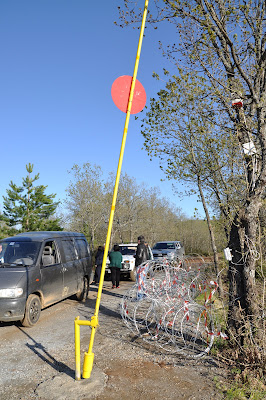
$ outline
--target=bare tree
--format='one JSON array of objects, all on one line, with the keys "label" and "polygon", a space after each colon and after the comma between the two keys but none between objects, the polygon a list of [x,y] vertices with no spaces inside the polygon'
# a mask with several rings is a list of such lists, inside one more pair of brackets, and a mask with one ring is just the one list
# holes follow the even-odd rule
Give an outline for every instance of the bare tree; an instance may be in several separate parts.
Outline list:
[{"label": "bare tree", "polygon": [[67,195],[66,204],[69,213],[70,225],[72,229],[83,232],[88,238],[92,250],[94,250],[95,241],[101,237],[100,232],[102,227],[108,219],[109,207],[104,192],[104,185],[102,175],[102,171],[100,167],[96,165],[92,166],[90,163],[86,163],[81,167],[75,164],[69,172],[73,177],[66,191]]}]

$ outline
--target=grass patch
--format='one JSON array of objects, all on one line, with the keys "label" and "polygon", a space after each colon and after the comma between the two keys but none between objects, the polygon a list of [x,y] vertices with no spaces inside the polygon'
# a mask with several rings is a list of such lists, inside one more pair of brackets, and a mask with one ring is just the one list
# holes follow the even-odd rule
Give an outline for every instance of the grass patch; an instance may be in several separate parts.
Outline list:
[{"label": "grass patch", "polygon": [[244,384],[241,378],[241,374],[237,373],[235,375],[235,379],[227,384],[221,384],[218,380],[214,380],[219,391],[223,393],[224,399],[231,400],[265,400],[266,396],[266,388],[262,380],[258,380],[254,378],[247,380]]}]

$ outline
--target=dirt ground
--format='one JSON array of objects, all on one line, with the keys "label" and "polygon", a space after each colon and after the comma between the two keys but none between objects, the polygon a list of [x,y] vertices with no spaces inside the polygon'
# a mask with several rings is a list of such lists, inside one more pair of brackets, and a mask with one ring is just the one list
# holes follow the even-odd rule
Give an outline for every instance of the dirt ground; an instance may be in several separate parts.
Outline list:
[{"label": "dirt ground", "polygon": [[[86,399],[107,400],[121,399],[132,400],[138,398],[152,400],[159,396],[169,400],[174,399],[200,400],[223,399],[223,394],[216,389],[216,384],[226,381],[226,370],[209,356],[196,362],[175,354],[170,354],[165,351],[147,343],[129,331],[120,316],[120,304],[124,293],[132,286],[132,282],[123,280],[119,289],[112,290],[110,282],[104,281],[99,318],[99,328],[97,328],[93,351],[95,355],[92,376],[89,380],[75,381],[74,328],[74,320],[77,315],[82,319],[90,319],[93,314],[97,293],[97,286],[91,286],[89,298],[84,305],[71,298],[63,301],[42,311],[38,324],[32,328],[22,328],[19,323],[0,323],[0,356],[1,360],[0,375],[0,400],[66,400]],[[90,327],[81,327],[81,359],[84,360],[84,354],[88,349],[90,337]]]}]

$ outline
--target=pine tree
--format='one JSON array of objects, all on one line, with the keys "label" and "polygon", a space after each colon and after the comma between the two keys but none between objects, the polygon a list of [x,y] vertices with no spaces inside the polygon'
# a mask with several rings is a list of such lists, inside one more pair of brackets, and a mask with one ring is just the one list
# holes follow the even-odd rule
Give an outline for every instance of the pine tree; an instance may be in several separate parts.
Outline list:
[{"label": "pine tree", "polygon": [[59,218],[53,217],[59,202],[54,202],[55,194],[47,195],[45,193],[47,186],[42,185],[36,186],[34,184],[39,178],[39,173],[34,176],[31,175],[33,171],[33,164],[29,163],[26,167],[28,174],[22,181],[22,186],[17,186],[12,180],[9,185],[10,188],[6,190],[8,196],[3,196],[3,213],[5,222],[11,227],[18,226],[22,231],[61,230]]}]

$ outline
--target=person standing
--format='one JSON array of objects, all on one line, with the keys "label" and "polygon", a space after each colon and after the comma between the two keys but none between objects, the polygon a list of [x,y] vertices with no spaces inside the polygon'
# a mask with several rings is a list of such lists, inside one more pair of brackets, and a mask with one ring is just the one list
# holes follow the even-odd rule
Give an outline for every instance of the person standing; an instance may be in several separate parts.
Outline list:
[{"label": "person standing", "polygon": [[118,245],[114,245],[114,250],[109,253],[110,266],[111,272],[112,286],[113,290],[115,288],[119,288],[120,278],[120,273],[122,266],[122,253],[121,255],[120,249]]},{"label": "person standing", "polygon": [[4,263],[4,259],[3,252],[2,244],[0,244],[0,263]]},{"label": "person standing", "polygon": [[147,247],[145,243],[145,239],[143,235],[138,236],[138,245],[136,250],[135,261],[136,279],[138,291],[137,292],[137,299],[139,299],[143,298],[145,292],[146,274],[146,268],[138,268],[141,264],[149,259],[148,251]]},{"label": "person standing", "polygon": [[147,247],[145,244],[145,239],[143,235],[140,235],[138,238],[138,244],[135,257],[135,266],[136,268],[140,265],[145,261],[149,259],[149,257]]},{"label": "person standing", "polygon": [[101,272],[103,259],[104,253],[104,248],[103,246],[99,246],[95,257],[95,262],[96,266],[95,275],[94,283],[97,284],[99,283]]}]

